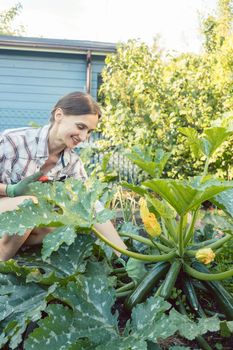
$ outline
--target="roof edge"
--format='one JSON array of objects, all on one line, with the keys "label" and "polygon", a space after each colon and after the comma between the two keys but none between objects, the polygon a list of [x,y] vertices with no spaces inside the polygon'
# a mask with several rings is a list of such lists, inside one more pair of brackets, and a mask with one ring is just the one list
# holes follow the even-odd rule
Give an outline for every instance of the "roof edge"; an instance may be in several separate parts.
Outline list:
[{"label": "roof edge", "polygon": [[8,49],[34,51],[51,52],[74,53],[76,54],[85,52],[90,51],[94,54],[99,55],[105,55],[116,51],[116,44],[114,43],[103,42],[91,41],[80,40],[60,39],[42,38],[30,37],[8,36],[4,36],[0,35],[0,49]]}]

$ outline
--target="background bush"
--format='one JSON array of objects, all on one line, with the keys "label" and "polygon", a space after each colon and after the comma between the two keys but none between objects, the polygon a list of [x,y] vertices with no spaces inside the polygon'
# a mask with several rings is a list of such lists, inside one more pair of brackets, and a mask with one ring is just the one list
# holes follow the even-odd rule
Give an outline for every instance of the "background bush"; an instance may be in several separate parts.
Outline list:
[{"label": "background bush", "polygon": [[[194,127],[200,132],[206,127],[210,126],[212,122],[222,118],[224,113],[233,111],[233,38],[231,30],[232,20],[231,0],[220,0],[216,17],[210,16],[202,22],[202,30],[204,37],[203,52],[199,54],[183,54],[176,57],[172,57],[162,52],[156,42],[151,47],[138,40],[131,40],[124,44],[119,44],[116,54],[106,57],[106,67],[103,72],[103,82],[100,92],[104,107],[102,131],[106,138],[105,143],[112,146],[130,148],[134,145],[148,146],[154,149],[160,147],[173,152],[169,166],[165,171],[165,175],[176,177],[183,177],[199,173],[202,161],[194,163],[189,150],[184,141],[184,137],[177,132],[179,127],[190,126]],[[211,165],[211,171],[223,177],[232,178],[233,174],[232,159],[232,141],[228,141],[216,155],[216,162]]]}]

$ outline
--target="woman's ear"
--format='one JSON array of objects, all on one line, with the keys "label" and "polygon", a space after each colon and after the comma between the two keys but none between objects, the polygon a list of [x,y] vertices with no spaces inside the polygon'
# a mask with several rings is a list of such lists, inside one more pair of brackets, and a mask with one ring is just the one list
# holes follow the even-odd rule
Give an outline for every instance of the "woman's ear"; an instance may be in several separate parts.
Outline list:
[{"label": "woman's ear", "polygon": [[64,116],[63,110],[61,108],[57,108],[55,112],[54,113],[54,120],[59,123],[63,118]]}]

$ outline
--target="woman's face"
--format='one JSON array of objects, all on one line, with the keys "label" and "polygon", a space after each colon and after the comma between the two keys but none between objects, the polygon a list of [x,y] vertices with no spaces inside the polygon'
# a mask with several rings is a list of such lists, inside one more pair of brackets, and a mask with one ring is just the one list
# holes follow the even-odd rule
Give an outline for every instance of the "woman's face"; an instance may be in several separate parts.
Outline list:
[{"label": "woman's face", "polygon": [[59,108],[55,113],[55,120],[54,125],[57,129],[56,136],[57,140],[56,141],[68,148],[73,148],[77,146],[80,142],[84,142],[90,135],[93,130],[96,129],[98,122],[98,115],[93,114],[81,115],[80,116],[74,115],[70,115],[68,116],[64,115],[63,111]]}]

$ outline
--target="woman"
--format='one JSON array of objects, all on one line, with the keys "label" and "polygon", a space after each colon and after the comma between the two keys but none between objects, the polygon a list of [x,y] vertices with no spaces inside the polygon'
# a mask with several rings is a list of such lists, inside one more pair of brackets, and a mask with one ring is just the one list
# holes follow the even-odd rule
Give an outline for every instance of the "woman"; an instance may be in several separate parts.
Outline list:
[{"label": "woman", "polygon": [[[100,108],[90,95],[79,92],[73,92],[61,98],[57,103],[52,111],[51,115],[50,124],[40,128],[32,128],[32,127],[7,130],[0,135],[0,213],[14,209],[26,199],[30,198],[36,202],[36,197],[25,195],[28,183],[39,180],[45,173],[49,180],[56,181],[69,177],[85,180],[87,177],[82,163],[74,148],[81,142],[85,141],[96,127],[101,116]],[[22,245],[32,245],[41,243],[45,235],[52,231],[52,228],[35,228],[26,231],[22,237],[16,234],[12,236],[5,235],[0,240],[0,261],[8,260],[13,257]],[[96,224],[95,228],[113,243],[122,248],[127,248],[110,221],[103,224]],[[96,211],[101,210],[101,204],[96,202]],[[114,252],[119,256],[119,252]]]}]

